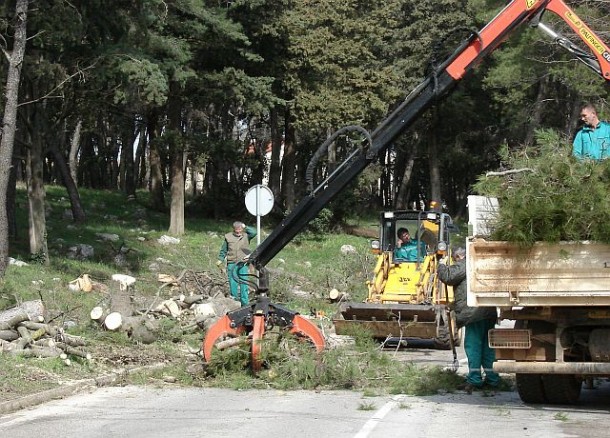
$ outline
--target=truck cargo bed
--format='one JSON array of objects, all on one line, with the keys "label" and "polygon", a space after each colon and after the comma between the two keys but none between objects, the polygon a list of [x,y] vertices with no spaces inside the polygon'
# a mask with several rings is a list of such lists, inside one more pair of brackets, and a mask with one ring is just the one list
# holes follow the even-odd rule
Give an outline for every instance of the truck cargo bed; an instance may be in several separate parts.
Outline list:
[{"label": "truck cargo bed", "polygon": [[587,241],[550,243],[538,242],[530,246],[525,246],[510,242],[488,241],[481,239],[472,239],[467,243],[468,285],[468,306],[497,306],[501,307],[524,306],[610,306],[610,245]]}]

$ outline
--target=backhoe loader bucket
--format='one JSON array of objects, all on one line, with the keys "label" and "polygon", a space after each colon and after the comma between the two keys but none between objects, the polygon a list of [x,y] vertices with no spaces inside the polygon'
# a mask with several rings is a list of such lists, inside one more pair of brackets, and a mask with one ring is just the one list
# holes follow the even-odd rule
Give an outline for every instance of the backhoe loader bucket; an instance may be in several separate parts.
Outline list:
[{"label": "backhoe loader bucket", "polygon": [[404,338],[434,339],[438,336],[437,331],[437,314],[442,311],[443,307],[432,305],[353,303],[345,303],[340,310],[342,318],[338,318],[333,320],[337,334],[344,335],[354,334],[359,330],[365,330],[377,339],[385,339],[389,337]]}]

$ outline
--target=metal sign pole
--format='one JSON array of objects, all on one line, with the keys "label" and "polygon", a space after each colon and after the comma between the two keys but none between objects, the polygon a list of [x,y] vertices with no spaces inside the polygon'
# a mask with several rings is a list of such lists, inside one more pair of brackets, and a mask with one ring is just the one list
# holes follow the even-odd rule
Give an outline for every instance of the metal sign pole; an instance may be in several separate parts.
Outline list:
[{"label": "metal sign pole", "polygon": [[256,185],[256,207],[257,229],[257,246],[259,246],[261,241],[261,225],[260,204],[260,185]]}]

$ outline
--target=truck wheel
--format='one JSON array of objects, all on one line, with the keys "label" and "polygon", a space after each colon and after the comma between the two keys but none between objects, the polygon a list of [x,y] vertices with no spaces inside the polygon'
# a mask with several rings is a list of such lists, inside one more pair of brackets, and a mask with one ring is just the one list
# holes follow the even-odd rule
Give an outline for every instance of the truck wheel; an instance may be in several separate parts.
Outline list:
[{"label": "truck wheel", "polygon": [[521,399],[524,403],[537,404],[546,403],[547,401],[545,394],[545,388],[543,385],[542,375],[538,374],[518,374],[516,376],[516,384],[517,390]]},{"label": "truck wheel", "polygon": [[554,375],[544,375],[542,379],[545,393],[548,403],[555,404],[573,404],[577,402],[581,392],[582,384],[582,380],[572,375]]}]

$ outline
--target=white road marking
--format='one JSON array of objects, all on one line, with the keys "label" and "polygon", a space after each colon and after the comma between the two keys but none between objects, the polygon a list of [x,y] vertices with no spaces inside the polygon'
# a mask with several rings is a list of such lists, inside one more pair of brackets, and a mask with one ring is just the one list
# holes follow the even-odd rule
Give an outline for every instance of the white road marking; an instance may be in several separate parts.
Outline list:
[{"label": "white road marking", "polygon": [[402,396],[395,396],[381,408],[375,412],[371,418],[366,422],[360,430],[353,438],[367,438],[370,434],[381,421],[391,410],[395,408],[404,397]]}]

